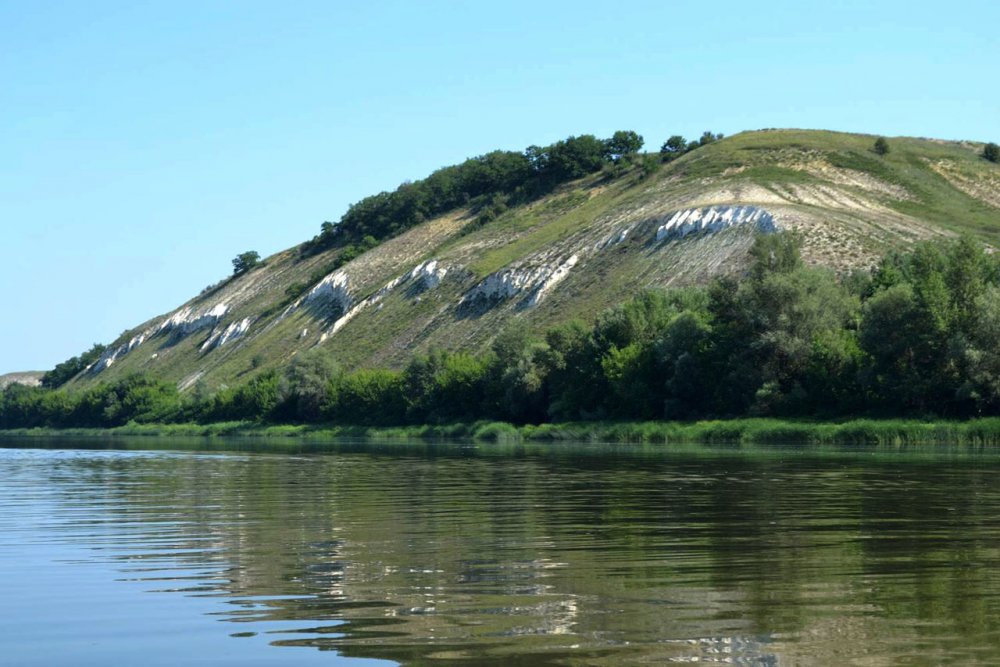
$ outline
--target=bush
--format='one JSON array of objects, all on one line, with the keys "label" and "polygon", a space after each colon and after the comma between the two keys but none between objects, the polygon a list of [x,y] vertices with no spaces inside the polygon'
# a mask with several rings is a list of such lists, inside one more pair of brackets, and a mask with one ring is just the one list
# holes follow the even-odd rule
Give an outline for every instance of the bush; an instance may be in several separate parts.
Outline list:
[{"label": "bush", "polygon": [[252,269],[260,264],[260,255],[255,251],[248,251],[240,254],[232,260],[233,270],[233,275],[240,275]]},{"label": "bush", "polygon": [[880,156],[884,156],[890,152],[890,148],[888,142],[884,138],[880,137],[875,140],[873,147],[873,151]]},{"label": "bush", "polygon": [[991,162],[996,163],[1000,162],[1000,146],[992,142],[985,145],[982,152],[982,157]]}]

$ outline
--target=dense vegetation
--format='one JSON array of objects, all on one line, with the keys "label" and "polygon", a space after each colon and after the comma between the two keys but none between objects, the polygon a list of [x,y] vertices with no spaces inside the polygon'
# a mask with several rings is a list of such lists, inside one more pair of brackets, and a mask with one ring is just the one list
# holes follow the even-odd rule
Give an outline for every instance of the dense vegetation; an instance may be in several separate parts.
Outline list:
[{"label": "dense vegetation", "polygon": [[73,357],[56,365],[54,369],[46,372],[41,379],[42,386],[51,389],[58,388],[70,380],[100,358],[106,348],[103,344],[94,344],[91,349],[78,356]]},{"label": "dense vegetation", "polygon": [[601,315],[592,325],[574,321],[550,330],[538,341],[516,326],[502,333],[485,355],[440,351],[416,357],[402,370],[368,369],[344,373],[321,347],[300,356],[283,373],[267,372],[242,385],[211,392],[206,386],[181,396],[174,385],[139,375],[77,392],[14,385],[0,395],[0,428],[120,426],[127,423],[204,422],[235,420],[391,425],[496,419],[520,423],[603,419],[632,420],[759,416],[839,418],[849,416],[927,416],[964,417],[1000,414],[1000,261],[971,239],[919,243],[912,251],[888,254],[874,270],[838,278],[828,270],[803,266],[796,236],[780,234],[759,236],[752,249],[749,270],[741,279],[719,278],[706,287],[647,292]]},{"label": "dense vegetation", "polygon": [[572,136],[548,146],[530,146],[522,152],[497,150],[436,171],[425,179],[400,185],[396,190],[367,197],[350,206],[338,223],[324,222],[321,233],[303,247],[307,254],[336,246],[352,247],[366,239],[381,240],[398,234],[429,219],[461,206],[471,205],[477,208],[506,205],[530,200],[548,192],[560,184],[599,171],[607,165],[639,152],[643,145],[643,137],[632,131],[617,131],[611,138],[602,140],[592,135]]}]

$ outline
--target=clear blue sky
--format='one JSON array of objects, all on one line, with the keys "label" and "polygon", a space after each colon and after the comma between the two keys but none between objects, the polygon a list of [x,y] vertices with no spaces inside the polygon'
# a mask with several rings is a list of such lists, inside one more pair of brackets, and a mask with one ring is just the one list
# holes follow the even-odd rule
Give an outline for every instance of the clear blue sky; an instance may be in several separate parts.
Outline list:
[{"label": "clear blue sky", "polygon": [[195,1],[128,2],[0,0],[0,306],[0,372],[45,368],[178,305],[230,271],[230,258],[249,248],[267,255],[312,237],[323,220],[336,220],[352,201],[493,148],[519,149],[574,134],[636,129],[654,149],[669,135],[776,127],[804,127],[945,138],[1000,139],[999,41],[1000,5],[996,0],[769,2],[473,2]]}]

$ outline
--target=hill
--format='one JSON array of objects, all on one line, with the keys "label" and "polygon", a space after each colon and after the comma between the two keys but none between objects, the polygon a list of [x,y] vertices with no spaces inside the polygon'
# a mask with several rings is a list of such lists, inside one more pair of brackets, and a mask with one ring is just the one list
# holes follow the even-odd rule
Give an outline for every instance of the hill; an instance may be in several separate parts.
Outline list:
[{"label": "hill", "polygon": [[641,156],[554,186],[534,197],[469,202],[413,225],[378,243],[319,246],[315,240],[268,257],[259,265],[209,288],[178,308],[127,331],[69,384],[80,387],[142,371],[176,382],[184,391],[200,383],[210,388],[246,381],[265,371],[287,365],[297,354],[319,345],[327,349],[348,369],[369,366],[400,367],[415,353],[432,348],[480,350],[514,321],[536,331],[573,318],[592,319],[597,313],[648,287],[701,283],[713,276],[741,271],[755,234],[784,230],[801,233],[805,261],[843,271],[871,266],[888,249],[904,248],[921,239],[967,233],[992,246],[1000,242],[1000,166],[980,158],[981,144],[910,138],[889,138],[890,152],[882,157],[871,149],[875,137],[822,131],[767,130],[743,133],[704,145],[662,165],[657,155]]},{"label": "hill", "polygon": [[27,371],[23,372],[13,372],[0,375],[0,392],[10,386],[16,384],[31,387],[35,387],[41,385],[41,378],[44,373],[40,371]]}]

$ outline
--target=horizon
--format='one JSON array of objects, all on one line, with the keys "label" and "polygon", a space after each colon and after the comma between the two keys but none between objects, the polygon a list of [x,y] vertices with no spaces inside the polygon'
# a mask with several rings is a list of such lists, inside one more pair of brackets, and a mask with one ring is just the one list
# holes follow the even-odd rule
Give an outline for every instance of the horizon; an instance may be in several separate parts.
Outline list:
[{"label": "horizon", "polygon": [[[185,302],[204,287],[230,275],[230,259],[248,249],[267,257],[313,237],[324,220],[338,220],[351,202],[493,149],[517,150],[579,134],[609,135],[618,128],[638,131],[652,152],[672,133],[695,139],[705,129],[730,135],[770,126],[957,141],[997,141],[1000,93],[985,84],[1000,49],[990,32],[1000,8],[987,2],[970,3],[942,18],[936,5],[894,2],[875,8],[856,3],[819,9],[779,2],[748,17],[736,2],[716,3],[717,17],[700,4],[675,8],[646,2],[619,11],[592,2],[589,11],[518,3],[500,9],[441,3],[429,10],[395,3],[348,9],[312,2],[285,9],[257,2],[218,8],[191,3],[137,7],[118,2],[86,7],[65,3],[40,7],[0,2],[0,23],[7,26],[0,69],[6,83],[1,93],[0,219],[4,219],[5,260],[0,267],[3,302],[11,314],[0,340],[0,373],[45,370]],[[699,20],[714,39],[727,37],[729,49],[690,48]],[[686,27],[680,38],[664,33],[675,24]]]}]

